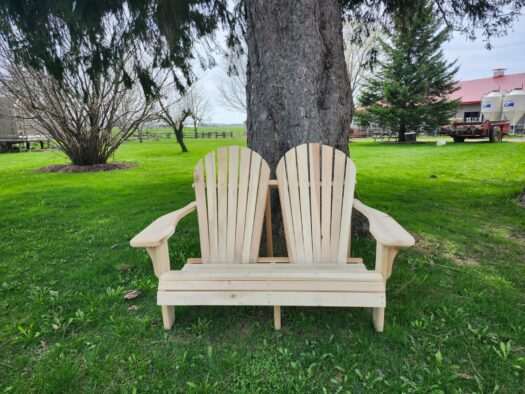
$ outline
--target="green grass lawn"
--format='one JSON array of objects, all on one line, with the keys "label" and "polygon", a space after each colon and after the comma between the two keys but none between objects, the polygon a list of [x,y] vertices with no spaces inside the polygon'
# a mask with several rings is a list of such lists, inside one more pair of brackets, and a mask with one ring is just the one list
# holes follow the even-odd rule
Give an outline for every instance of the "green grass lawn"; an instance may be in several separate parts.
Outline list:
[{"label": "green grass lawn", "polygon": [[[119,151],[115,160],[137,163],[138,167],[129,170],[86,174],[48,174],[34,171],[44,165],[64,163],[64,158],[55,152],[0,154],[0,390],[4,392],[268,392],[499,392],[516,393],[525,391],[525,209],[517,207],[513,199],[525,185],[525,143],[489,143],[388,145],[360,142],[351,144],[351,153],[358,169],[357,190],[362,201],[392,215],[419,240],[415,248],[400,253],[388,284],[385,332],[380,335],[373,330],[371,311],[364,308],[283,308],[283,330],[274,332],[271,307],[178,307],[175,328],[169,332],[163,331],[160,310],[156,303],[156,282],[147,253],[129,248],[129,239],[152,220],[193,200],[192,171],[197,160],[210,150],[235,141],[213,140],[188,141],[190,153],[182,154],[173,140],[126,144]],[[181,222],[171,245],[172,268],[180,268],[187,257],[198,256],[199,244],[195,216]],[[354,256],[363,256],[369,268],[373,266],[374,243],[366,239],[353,242]],[[125,290],[140,289],[140,297],[127,301],[122,298]]]}]

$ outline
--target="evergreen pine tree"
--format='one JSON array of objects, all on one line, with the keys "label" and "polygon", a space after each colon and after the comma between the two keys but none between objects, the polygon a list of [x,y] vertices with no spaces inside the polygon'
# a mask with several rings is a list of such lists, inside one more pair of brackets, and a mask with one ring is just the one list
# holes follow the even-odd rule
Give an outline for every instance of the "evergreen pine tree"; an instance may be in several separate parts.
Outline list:
[{"label": "evergreen pine tree", "polygon": [[383,59],[379,64],[378,72],[367,81],[359,100],[360,105],[367,109],[357,116],[364,117],[367,122],[390,128],[399,133],[399,141],[405,141],[405,132],[433,131],[437,126],[448,123],[459,104],[459,100],[449,100],[448,95],[456,90],[454,77],[458,69],[455,62],[446,62],[441,47],[449,38],[450,30],[446,28],[441,29],[440,23],[430,5],[424,0],[416,1],[410,15],[407,13],[394,19],[394,28],[386,33],[386,39],[381,41],[383,52]]}]

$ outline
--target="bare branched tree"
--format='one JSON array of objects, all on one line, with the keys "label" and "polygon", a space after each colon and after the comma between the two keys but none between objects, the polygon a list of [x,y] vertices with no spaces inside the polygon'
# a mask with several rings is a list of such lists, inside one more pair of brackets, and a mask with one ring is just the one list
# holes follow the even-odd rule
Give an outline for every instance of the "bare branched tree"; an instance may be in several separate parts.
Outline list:
[{"label": "bare branched tree", "polygon": [[372,71],[377,58],[380,47],[380,25],[370,27],[366,33],[361,29],[354,26],[350,23],[346,23],[343,27],[343,34],[345,50],[344,54],[352,92],[352,109],[353,109],[363,83],[367,77]]},{"label": "bare branched tree", "polygon": [[173,129],[176,139],[180,146],[183,152],[188,152],[187,146],[185,144],[183,131],[184,123],[192,114],[192,112],[185,97],[169,97],[165,96],[159,100],[159,105],[160,109],[159,114],[159,118],[166,123]]},{"label": "bare branched tree", "polygon": [[244,51],[239,53],[232,54],[226,58],[221,68],[222,70],[220,78],[217,83],[217,87],[222,105],[227,108],[237,111],[245,113],[247,112],[246,92],[246,74],[247,58]]},{"label": "bare branched tree", "polygon": [[184,124],[190,117],[193,121],[195,134],[197,131],[197,123],[202,121],[205,117],[209,110],[209,102],[204,93],[197,82],[186,88],[182,96],[172,83],[164,83],[158,101],[159,110],[157,115],[159,119],[165,122],[168,126],[172,128],[176,138],[183,152],[189,152],[184,141]]},{"label": "bare branched tree", "polygon": [[[113,64],[104,75],[94,75],[89,64],[81,63],[74,68],[68,67],[63,69],[63,79],[59,82],[41,67],[25,67],[18,63],[5,42],[0,42],[0,87],[6,97],[23,110],[24,116],[33,120],[53,138],[74,165],[87,165],[104,164],[124,141],[130,137],[142,124],[152,116],[155,98],[153,93],[147,98],[136,84],[130,84],[129,78],[137,77],[139,73],[136,61],[140,54],[140,48],[129,46]],[[122,36],[116,21],[108,21],[108,33],[106,39],[118,40]],[[79,49],[80,54],[90,52],[89,43],[84,47]]]},{"label": "bare branched tree", "polygon": [[208,99],[200,84],[196,82],[191,88],[188,92],[187,97],[188,105],[192,112],[191,117],[193,122],[194,132],[196,136],[198,131],[197,127],[200,123],[204,121],[209,114],[211,107],[210,101]]}]

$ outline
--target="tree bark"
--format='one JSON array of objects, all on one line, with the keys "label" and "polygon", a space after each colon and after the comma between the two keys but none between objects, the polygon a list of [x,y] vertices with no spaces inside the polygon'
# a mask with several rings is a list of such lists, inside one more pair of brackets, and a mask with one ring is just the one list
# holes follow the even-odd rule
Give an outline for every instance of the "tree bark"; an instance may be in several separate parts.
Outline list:
[{"label": "tree bark", "polygon": [[180,126],[181,127],[174,127],[174,131],[176,138],[176,139],[182,150],[182,152],[188,152],[188,150],[185,144],[184,140],[183,127],[182,122]]},{"label": "tree bark", "polygon": [[[246,37],[248,52],[246,97],[247,101],[247,136],[248,146],[259,153],[269,163],[273,176],[279,160],[288,150],[303,143],[318,142],[329,145],[348,153],[348,141],[352,112],[351,87],[344,56],[341,10],[337,0],[246,0]],[[275,238],[282,238],[282,225],[277,192],[272,193],[272,221]],[[353,234],[362,234],[368,223],[360,221]]]},{"label": "tree bark", "polygon": [[348,153],[348,136],[351,119],[351,90],[344,57],[341,11],[337,0],[246,0],[246,18],[248,55],[247,76],[247,128],[248,146],[263,155],[274,172],[279,160],[290,148],[308,142],[322,142]]}]

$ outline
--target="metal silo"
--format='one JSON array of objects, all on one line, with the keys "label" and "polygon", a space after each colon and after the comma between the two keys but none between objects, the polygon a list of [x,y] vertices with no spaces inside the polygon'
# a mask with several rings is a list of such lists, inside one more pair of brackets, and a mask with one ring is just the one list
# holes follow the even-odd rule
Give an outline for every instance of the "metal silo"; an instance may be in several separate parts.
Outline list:
[{"label": "metal silo", "polygon": [[484,120],[497,121],[501,120],[502,113],[502,109],[503,95],[498,91],[492,91],[484,97],[483,96],[481,109]]},{"label": "metal silo", "polygon": [[505,97],[503,101],[503,113],[504,119],[509,120],[511,124],[511,128],[515,129],[520,120],[525,116],[525,93],[523,88],[516,88],[508,94]]}]

